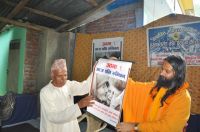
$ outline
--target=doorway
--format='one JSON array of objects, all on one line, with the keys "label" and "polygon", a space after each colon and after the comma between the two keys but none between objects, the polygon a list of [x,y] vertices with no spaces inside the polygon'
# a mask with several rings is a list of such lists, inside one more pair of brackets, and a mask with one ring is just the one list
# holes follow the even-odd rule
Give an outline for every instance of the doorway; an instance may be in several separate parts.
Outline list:
[{"label": "doorway", "polygon": [[9,51],[8,65],[7,74],[7,91],[17,93],[18,87],[18,81],[19,69],[20,49],[20,40],[13,40],[10,42]]}]

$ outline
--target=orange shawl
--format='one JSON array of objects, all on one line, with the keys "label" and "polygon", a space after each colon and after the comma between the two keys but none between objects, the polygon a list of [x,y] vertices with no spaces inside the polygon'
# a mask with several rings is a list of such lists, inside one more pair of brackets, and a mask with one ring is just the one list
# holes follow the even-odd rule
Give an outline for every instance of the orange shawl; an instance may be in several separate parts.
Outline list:
[{"label": "orange shawl", "polygon": [[[144,121],[155,121],[158,117],[157,118],[159,107],[160,109],[161,104],[161,100],[162,98],[165,94],[167,90],[166,88],[161,88],[157,93],[155,89],[150,96],[148,98],[144,112]],[[181,91],[189,87],[189,84],[187,83],[185,83],[175,92],[176,93],[167,98],[166,102],[169,103],[170,103],[174,95],[179,93]],[[153,101],[152,96],[153,96],[156,95],[155,99]]]}]

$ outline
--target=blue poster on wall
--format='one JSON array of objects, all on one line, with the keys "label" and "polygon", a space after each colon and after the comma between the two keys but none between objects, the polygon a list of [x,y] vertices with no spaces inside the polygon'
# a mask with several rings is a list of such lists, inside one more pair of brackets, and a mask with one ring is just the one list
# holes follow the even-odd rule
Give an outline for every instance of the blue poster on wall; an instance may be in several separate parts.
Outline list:
[{"label": "blue poster on wall", "polygon": [[161,64],[163,59],[168,56],[171,55],[178,55],[183,57],[186,61],[187,65],[191,65],[195,66],[200,65],[200,22],[194,22],[192,23],[187,23],[181,24],[171,25],[160,27],[156,27],[147,29],[147,37],[148,57],[148,66],[157,66]]}]

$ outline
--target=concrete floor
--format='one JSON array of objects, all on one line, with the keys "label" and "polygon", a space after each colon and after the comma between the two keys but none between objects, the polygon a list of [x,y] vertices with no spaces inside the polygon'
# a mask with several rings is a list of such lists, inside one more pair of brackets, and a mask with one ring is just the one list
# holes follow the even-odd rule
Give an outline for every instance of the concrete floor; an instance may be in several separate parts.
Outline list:
[{"label": "concrete floor", "polygon": [[[29,123],[30,124],[36,128],[38,128],[39,130],[40,126],[40,118],[36,118],[38,119],[33,119],[28,121],[22,122],[16,124],[4,126],[2,127],[8,127],[16,125],[25,123]],[[81,131],[81,132],[85,132],[86,131],[87,123],[86,121],[81,121],[83,122],[79,123]],[[110,127],[112,126],[108,126],[103,130],[100,132],[115,132],[114,128]]]},{"label": "concrete floor", "polygon": [[[85,121],[80,122],[79,124],[81,131],[82,132],[86,132],[87,122]],[[114,128],[110,127],[112,126],[107,126],[106,128],[101,131],[102,132],[115,132]]]}]

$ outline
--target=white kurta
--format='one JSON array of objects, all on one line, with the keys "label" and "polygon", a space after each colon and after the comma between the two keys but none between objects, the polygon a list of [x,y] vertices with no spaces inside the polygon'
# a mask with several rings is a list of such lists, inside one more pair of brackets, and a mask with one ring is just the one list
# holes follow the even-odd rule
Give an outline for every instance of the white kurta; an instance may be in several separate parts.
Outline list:
[{"label": "white kurta", "polygon": [[71,81],[67,80],[66,84],[62,87],[55,87],[51,82],[42,89],[40,93],[41,111],[41,113],[40,132],[80,132],[80,129],[78,124],[77,117],[81,115],[81,112],[79,107],[78,104],[74,104],[73,96],[78,95],[83,95],[89,92],[91,82],[91,78],[88,79],[88,80],[81,83],[75,81]]}]

